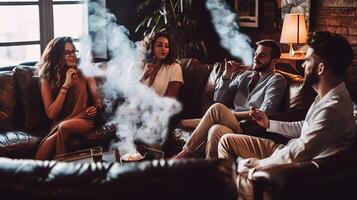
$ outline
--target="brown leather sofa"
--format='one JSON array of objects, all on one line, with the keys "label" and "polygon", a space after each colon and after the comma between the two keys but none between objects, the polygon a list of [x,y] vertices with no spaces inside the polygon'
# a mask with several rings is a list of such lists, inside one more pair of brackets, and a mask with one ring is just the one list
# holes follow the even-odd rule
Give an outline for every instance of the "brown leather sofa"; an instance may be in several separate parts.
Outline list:
[{"label": "brown leather sofa", "polygon": [[137,163],[129,163],[121,165],[118,163],[69,163],[49,161],[20,160],[5,158],[0,158],[0,193],[2,199],[41,200],[53,199],[58,200],[62,199],[67,200],[97,200],[101,199],[110,200],[118,199],[123,200],[149,199],[164,200],[171,199],[175,200],[190,199],[234,200],[237,199],[237,190],[235,182],[235,172],[233,163],[228,160],[182,160],[178,161],[166,160],[161,160],[145,161]]},{"label": "brown leather sofa", "polygon": [[[40,140],[50,131],[50,122],[45,113],[42,102],[40,91],[40,85],[39,78],[34,76],[35,68],[32,66],[20,65],[0,71],[0,156],[14,158],[33,158]],[[95,130],[83,137],[78,136],[71,139],[68,147],[70,151],[84,148],[95,145],[109,143],[114,137],[116,128],[109,124],[98,124]]]},{"label": "brown leather sofa", "polygon": [[[133,194],[129,187],[135,187],[134,183],[141,183],[142,178],[150,181],[142,181],[155,191],[159,191],[164,194],[175,194],[178,198],[193,199],[226,199],[214,197],[214,188],[222,185],[214,180],[221,176],[207,169],[212,161],[188,160],[190,164],[177,166],[170,161],[151,161],[138,165],[133,165],[134,168],[124,167],[117,167],[117,165],[88,165],[66,164],[54,161],[49,162],[16,160],[9,160],[5,158],[0,158],[0,192],[14,198],[26,196],[45,199],[51,198],[56,199],[67,198],[92,199],[91,195],[96,198],[102,195],[101,191],[110,194],[116,194],[123,193],[124,199]],[[331,199],[353,193],[354,186],[353,181],[357,178],[356,155],[356,150],[349,150],[333,157],[306,162],[302,162],[279,166],[256,171],[254,175],[255,199],[265,199],[262,197],[268,197],[272,199],[311,199],[319,197],[326,199]],[[32,77],[33,69],[27,66],[17,66],[14,71],[0,71],[0,156],[13,157],[32,157],[39,140],[46,132],[48,125],[41,103],[37,78]],[[183,111],[176,116],[176,121],[182,118],[193,118],[200,117],[212,103],[213,92],[215,84],[223,69],[222,63],[216,63],[212,65],[205,64],[193,59],[181,59],[185,82],[179,98],[183,105]],[[303,119],[305,114],[315,95],[311,88],[304,87],[302,77],[288,73],[281,72],[288,81],[288,87],[285,100],[280,113],[272,114],[271,118],[290,121]],[[247,134],[256,134],[263,137],[274,134],[267,134],[252,122],[240,123]],[[174,143],[168,142],[168,147],[176,146],[176,152],[181,146],[180,133],[177,133]],[[140,189],[134,191],[139,195],[146,193],[153,195],[149,190],[143,189],[140,184]],[[214,165],[232,176],[233,169]],[[162,170],[166,170],[175,175],[173,180],[166,172],[161,175]],[[119,181],[120,177],[124,180],[133,179],[127,187],[127,181]],[[162,199],[168,196],[155,195],[155,198]],[[144,175],[130,170],[145,171]],[[216,187],[201,185],[201,184],[212,184]],[[194,180],[203,177],[202,182]],[[208,196],[200,196],[205,192]],[[146,166],[152,169],[146,171]],[[191,189],[199,187],[197,191]],[[227,194],[220,191],[220,195]],[[86,191],[82,188],[91,188]],[[174,184],[179,179],[179,184]],[[170,195],[170,199],[176,197]],[[163,184],[158,187],[157,183]],[[179,194],[186,194],[185,197]],[[106,186],[111,189],[106,190]],[[98,190],[94,189],[98,186]]]}]

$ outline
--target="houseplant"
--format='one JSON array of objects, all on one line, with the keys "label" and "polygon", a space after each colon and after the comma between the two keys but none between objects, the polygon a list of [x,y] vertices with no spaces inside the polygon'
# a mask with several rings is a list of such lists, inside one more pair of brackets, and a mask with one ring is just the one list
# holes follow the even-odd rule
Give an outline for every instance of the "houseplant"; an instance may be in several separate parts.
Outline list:
[{"label": "houseplant", "polygon": [[194,36],[193,34],[196,28],[196,23],[191,14],[192,8],[192,0],[144,0],[137,8],[138,17],[140,22],[134,32],[141,34],[145,38],[150,38],[154,34],[158,32],[165,31],[169,33],[177,45],[177,52],[178,58],[190,57],[203,58],[206,54],[206,47],[203,41],[194,40]]}]

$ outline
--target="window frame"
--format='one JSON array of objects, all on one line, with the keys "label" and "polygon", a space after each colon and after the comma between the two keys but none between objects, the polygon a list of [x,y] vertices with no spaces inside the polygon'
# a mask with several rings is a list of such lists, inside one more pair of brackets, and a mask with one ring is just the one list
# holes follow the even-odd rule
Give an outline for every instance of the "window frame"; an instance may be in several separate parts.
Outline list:
[{"label": "window frame", "polygon": [[[53,5],[62,5],[81,4],[85,4],[85,0],[69,0],[63,1],[41,0],[36,1],[30,1],[32,2],[26,1],[6,1],[0,2],[0,6],[38,6],[39,14],[39,24],[40,40],[28,40],[22,41],[4,42],[0,42],[0,47],[6,47],[26,45],[36,45],[40,44],[40,55],[43,52],[48,42],[54,38],[54,22],[53,9]],[[74,38],[74,41],[79,41],[79,38]]]}]

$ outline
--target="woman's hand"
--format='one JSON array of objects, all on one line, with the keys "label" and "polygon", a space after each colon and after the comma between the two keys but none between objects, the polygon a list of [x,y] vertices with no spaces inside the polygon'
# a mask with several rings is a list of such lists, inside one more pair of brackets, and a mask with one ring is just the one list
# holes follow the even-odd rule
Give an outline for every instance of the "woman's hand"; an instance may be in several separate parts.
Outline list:
[{"label": "woman's hand", "polygon": [[87,107],[86,113],[86,117],[89,118],[94,118],[96,116],[97,112],[97,107],[96,106],[92,106],[88,108]]},{"label": "woman's hand", "polygon": [[76,79],[77,79],[78,75],[78,70],[73,68],[69,68],[66,73],[66,77],[65,81],[64,86],[68,87],[72,85],[72,81]]},{"label": "woman's hand", "polygon": [[260,126],[264,128],[268,128],[270,124],[269,125],[269,120],[266,114],[260,110],[258,110],[253,107],[250,108],[250,112],[249,114],[251,118],[257,122]]},{"label": "woman's hand", "polygon": [[152,73],[154,68],[154,64],[153,63],[149,63],[145,65],[144,71],[143,80],[146,80]]}]

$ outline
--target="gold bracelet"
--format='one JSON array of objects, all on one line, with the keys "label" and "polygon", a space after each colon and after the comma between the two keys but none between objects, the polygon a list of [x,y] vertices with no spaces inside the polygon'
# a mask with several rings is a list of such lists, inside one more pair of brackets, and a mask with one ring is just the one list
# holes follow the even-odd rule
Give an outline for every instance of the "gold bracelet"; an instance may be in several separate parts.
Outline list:
[{"label": "gold bracelet", "polygon": [[66,95],[66,92],[60,92],[60,94],[62,94]]}]

